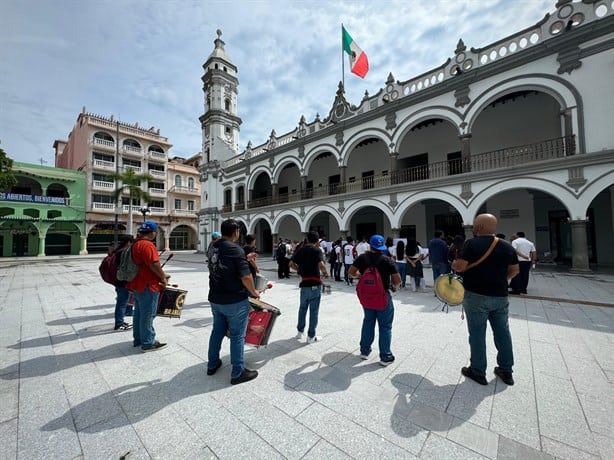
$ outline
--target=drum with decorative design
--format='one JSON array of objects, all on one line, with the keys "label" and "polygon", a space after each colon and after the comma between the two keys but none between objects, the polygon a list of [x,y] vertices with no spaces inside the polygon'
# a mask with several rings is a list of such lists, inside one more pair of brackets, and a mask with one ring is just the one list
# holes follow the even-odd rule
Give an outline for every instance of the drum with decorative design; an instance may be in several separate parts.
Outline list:
[{"label": "drum with decorative design", "polygon": [[461,277],[452,273],[440,275],[435,281],[434,285],[435,293],[439,300],[450,306],[456,306],[462,304],[464,297],[464,288]]},{"label": "drum with decorative design", "polygon": [[187,292],[188,291],[170,287],[166,287],[159,297],[157,312],[157,316],[163,316],[173,318],[180,318]]}]

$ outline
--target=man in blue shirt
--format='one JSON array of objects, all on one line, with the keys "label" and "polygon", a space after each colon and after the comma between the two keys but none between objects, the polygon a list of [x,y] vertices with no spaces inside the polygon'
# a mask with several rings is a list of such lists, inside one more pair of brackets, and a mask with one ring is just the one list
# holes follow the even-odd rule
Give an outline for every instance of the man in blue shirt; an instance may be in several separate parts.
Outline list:
[{"label": "man in blue shirt", "polygon": [[447,244],[443,237],[443,232],[438,230],[434,234],[434,238],[428,243],[429,255],[429,259],[431,263],[434,281],[436,281],[439,276],[450,272],[450,266],[448,260],[448,253],[449,249]]}]

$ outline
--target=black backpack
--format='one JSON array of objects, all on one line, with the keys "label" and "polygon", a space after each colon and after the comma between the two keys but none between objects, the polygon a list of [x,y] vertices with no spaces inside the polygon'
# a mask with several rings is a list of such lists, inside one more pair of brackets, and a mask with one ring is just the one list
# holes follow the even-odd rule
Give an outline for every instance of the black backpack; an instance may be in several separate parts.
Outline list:
[{"label": "black backpack", "polygon": [[277,248],[277,257],[278,259],[284,257],[285,257],[287,248],[286,247],[285,243],[280,243]]},{"label": "black backpack", "polygon": [[337,257],[336,250],[337,246],[333,246],[328,256],[328,261],[331,265],[332,264],[337,262]]}]

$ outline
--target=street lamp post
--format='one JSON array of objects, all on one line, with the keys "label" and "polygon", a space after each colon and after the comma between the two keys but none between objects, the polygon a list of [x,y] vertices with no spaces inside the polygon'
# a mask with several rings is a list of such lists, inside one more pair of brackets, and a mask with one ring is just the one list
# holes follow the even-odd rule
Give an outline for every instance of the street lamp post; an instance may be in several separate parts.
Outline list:
[{"label": "street lamp post", "polygon": [[143,221],[144,223],[146,219],[146,215],[150,213],[150,208],[149,210],[148,206],[145,206],[138,210],[142,213],[143,217]]}]

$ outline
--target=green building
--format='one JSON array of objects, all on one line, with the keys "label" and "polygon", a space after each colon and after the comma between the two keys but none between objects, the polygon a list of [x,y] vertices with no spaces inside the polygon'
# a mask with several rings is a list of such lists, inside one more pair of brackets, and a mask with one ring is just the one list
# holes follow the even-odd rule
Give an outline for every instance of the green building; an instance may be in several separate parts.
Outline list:
[{"label": "green building", "polygon": [[13,162],[13,171],[18,183],[9,190],[0,191],[0,255],[4,257],[18,256],[73,255],[87,254],[85,226],[86,177],[84,172],[17,162]]}]

